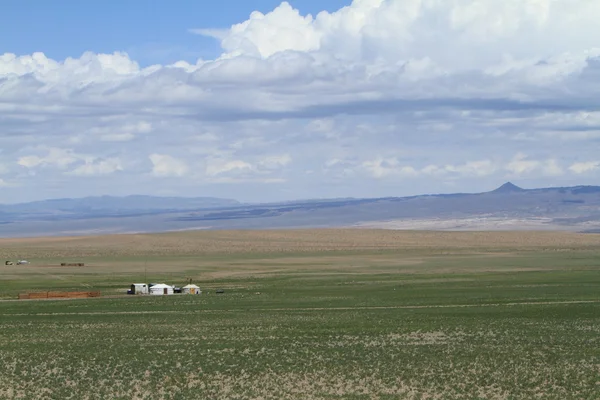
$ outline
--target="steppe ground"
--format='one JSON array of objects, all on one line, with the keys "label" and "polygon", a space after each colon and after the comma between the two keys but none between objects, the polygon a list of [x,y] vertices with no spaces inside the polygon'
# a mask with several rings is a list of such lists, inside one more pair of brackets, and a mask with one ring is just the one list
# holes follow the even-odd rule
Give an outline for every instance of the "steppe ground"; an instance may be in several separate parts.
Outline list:
[{"label": "steppe ground", "polygon": [[[600,399],[600,235],[548,232],[417,232],[355,229],[349,230],[252,231],[211,231],[145,235],[0,240],[0,261],[28,259],[32,265],[0,267],[0,399],[499,399]],[[162,282],[182,286],[189,277],[204,290],[202,295],[154,297],[124,295],[131,282]],[[103,298],[83,300],[14,300],[20,292],[54,290],[102,290]],[[61,262],[85,262],[86,267],[59,267]]]}]

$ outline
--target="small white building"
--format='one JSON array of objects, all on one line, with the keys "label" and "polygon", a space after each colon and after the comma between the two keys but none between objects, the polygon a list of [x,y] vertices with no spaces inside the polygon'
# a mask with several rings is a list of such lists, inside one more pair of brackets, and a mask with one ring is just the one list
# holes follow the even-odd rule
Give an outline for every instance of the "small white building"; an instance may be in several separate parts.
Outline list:
[{"label": "small white building", "polygon": [[197,286],[193,284],[188,284],[182,288],[182,293],[185,294],[201,294],[201,292],[200,287]]},{"label": "small white building", "polygon": [[135,283],[131,285],[131,289],[130,287],[132,293],[137,295],[140,294],[149,294],[148,285],[144,283]]},{"label": "small white building", "polygon": [[165,284],[158,284],[151,286],[149,289],[151,295],[170,295],[174,294],[174,292],[173,287]]}]

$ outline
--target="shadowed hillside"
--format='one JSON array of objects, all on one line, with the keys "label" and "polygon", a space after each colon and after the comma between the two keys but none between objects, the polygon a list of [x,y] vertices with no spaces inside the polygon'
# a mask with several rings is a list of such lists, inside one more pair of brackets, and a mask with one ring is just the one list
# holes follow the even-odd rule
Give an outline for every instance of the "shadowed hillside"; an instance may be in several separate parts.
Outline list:
[{"label": "shadowed hillside", "polygon": [[1,236],[6,237],[52,235],[72,235],[106,233],[149,232],[202,229],[265,229],[288,228],[361,227],[397,229],[472,230],[562,230],[592,232],[600,230],[600,186],[581,186],[556,188],[524,189],[509,182],[490,192],[428,195],[365,199],[330,199],[262,204],[241,204],[233,200],[206,198],[195,199],[136,196],[124,198],[108,197],[54,200],[24,204],[0,206]]}]

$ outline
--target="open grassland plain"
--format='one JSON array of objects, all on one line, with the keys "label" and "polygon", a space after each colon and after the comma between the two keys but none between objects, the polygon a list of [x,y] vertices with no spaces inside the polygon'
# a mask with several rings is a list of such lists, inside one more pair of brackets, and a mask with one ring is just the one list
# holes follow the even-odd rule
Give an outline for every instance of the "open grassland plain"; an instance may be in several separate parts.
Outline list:
[{"label": "open grassland plain", "polygon": [[[17,239],[0,240],[0,254],[6,259],[28,259],[32,265],[1,266],[0,313],[0,399],[469,399],[600,399],[600,235],[545,232],[405,232],[370,230],[307,230],[287,231],[190,232],[153,235],[120,235],[101,237]],[[132,282],[162,282],[182,286],[189,277],[203,289],[202,296],[121,296]],[[104,298],[81,300],[13,300],[19,292],[53,289],[78,290],[84,288],[103,291]],[[85,267],[59,267],[61,262],[85,262]]]}]

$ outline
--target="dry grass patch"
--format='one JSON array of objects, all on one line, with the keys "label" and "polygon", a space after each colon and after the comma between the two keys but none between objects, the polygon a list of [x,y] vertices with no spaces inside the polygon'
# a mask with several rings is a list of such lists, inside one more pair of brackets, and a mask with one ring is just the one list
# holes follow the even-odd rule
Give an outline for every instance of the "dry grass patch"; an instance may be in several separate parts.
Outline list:
[{"label": "dry grass patch", "polygon": [[142,235],[138,234],[55,238],[0,239],[1,256],[8,258],[20,257],[25,251],[31,258],[86,257],[161,255],[231,254],[248,253],[301,253],[339,251],[423,250],[441,252],[454,250],[493,251],[524,250],[565,250],[587,248],[600,246],[600,235],[559,232],[455,232],[368,230],[362,229],[323,229],[319,230],[228,231],[200,231]]}]

